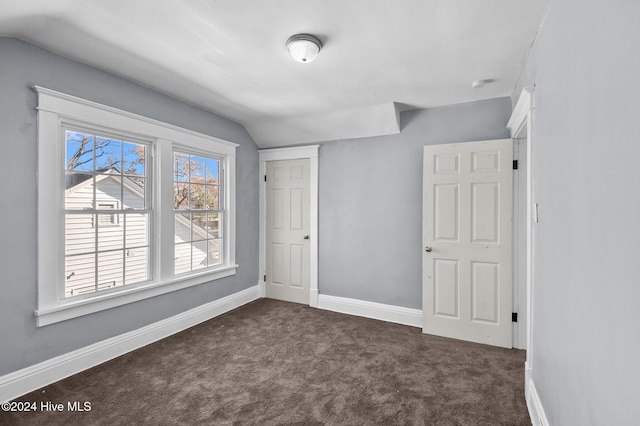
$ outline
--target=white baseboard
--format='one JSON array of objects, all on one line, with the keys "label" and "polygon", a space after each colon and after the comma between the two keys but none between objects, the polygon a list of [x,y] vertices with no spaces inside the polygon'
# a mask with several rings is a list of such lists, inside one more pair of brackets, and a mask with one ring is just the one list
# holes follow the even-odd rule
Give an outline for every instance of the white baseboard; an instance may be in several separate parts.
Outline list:
[{"label": "white baseboard", "polygon": [[201,323],[259,298],[259,285],[244,290],[198,307],[138,329],[56,357],[40,363],[0,377],[0,402],[9,401],[30,392],[112,359]]},{"label": "white baseboard", "polygon": [[534,383],[531,377],[529,366],[525,366],[525,397],[531,420],[533,426],[550,426]]},{"label": "white baseboard", "polygon": [[348,298],[325,295],[320,294],[318,297],[318,308],[353,315],[390,322],[417,327],[422,327],[422,312],[421,310],[402,307]]}]

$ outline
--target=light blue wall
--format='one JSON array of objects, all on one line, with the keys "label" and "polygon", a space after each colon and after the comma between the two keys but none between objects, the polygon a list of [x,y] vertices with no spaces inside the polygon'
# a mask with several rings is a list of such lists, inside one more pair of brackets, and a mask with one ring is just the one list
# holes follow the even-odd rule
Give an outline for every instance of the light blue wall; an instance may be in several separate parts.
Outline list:
[{"label": "light blue wall", "polygon": [[533,380],[551,425],[640,425],[640,407],[637,387],[640,382],[640,196],[640,144],[638,137],[640,60],[638,54],[640,3],[636,0],[552,0],[521,80],[514,93],[514,100],[520,93],[521,87],[535,84],[534,167],[535,200],[539,203],[540,221],[535,227],[533,352]]},{"label": "light blue wall", "polygon": [[507,138],[509,134],[506,125],[511,112],[511,103],[509,97],[423,110],[410,111],[401,113],[401,133],[394,135],[324,143],[319,150],[319,293],[412,308],[421,309],[422,291],[422,193],[423,146],[427,145]]},{"label": "light blue wall", "polygon": [[[257,147],[243,127],[235,123],[104,72],[71,61],[15,39],[0,38],[0,141],[2,164],[0,168],[0,181],[3,191],[0,202],[0,375],[5,374],[67,352],[144,326],[257,284],[258,280],[258,166]],[[36,308],[36,109],[36,93],[31,89],[32,85],[39,85],[238,143],[237,160],[237,262],[240,266],[235,276],[106,311],[40,328],[36,327],[34,312]]]}]

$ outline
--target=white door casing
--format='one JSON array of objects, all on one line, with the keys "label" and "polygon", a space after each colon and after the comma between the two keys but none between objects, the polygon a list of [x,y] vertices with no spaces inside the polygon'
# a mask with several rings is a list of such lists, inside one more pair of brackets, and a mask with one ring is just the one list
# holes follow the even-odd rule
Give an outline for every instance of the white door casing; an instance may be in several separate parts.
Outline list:
[{"label": "white door casing", "polygon": [[266,297],[300,303],[309,304],[309,241],[310,237],[309,208],[309,176],[310,168],[309,159],[299,159],[266,162],[266,276],[265,287]]},{"label": "white door casing", "polygon": [[259,234],[259,261],[260,279],[258,283],[259,287],[260,297],[265,297],[266,255],[266,182],[264,178],[266,174],[266,164],[270,161],[297,159],[308,159],[310,163],[310,173],[309,178],[310,186],[309,209],[310,231],[309,245],[310,249],[309,288],[309,306],[318,307],[318,217],[319,163],[319,153],[320,145],[307,145],[295,147],[259,150],[259,157],[260,199],[259,208],[260,225]]},{"label": "white door casing", "polygon": [[512,289],[512,140],[487,141],[428,146],[424,147],[423,209],[423,332],[441,336],[504,347],[512,348],[512,327],[511,323]]},{"label": "white door casing", "polygon": [[[532,353],[533,347],[533,331],[534,283],[533,268],[534,258],[533,254],[535,241],[533,224],[537,222],[537,214],[534,214],[537,204],[534,200],[534,182],[533,131],[535,116],[535,103],[534,96],[535,86],[523,88],[507,125],[512,138],[521,140],[526,149],[526,172],[522,176],[525,181],[525,213],[521,219],[525,221],[525,231],[523,236],[525,249],[524,263],[523,267],[525,278],[524,292],[526,296],[524,310],[525,314],[526,348],[525,377],[525,392],[531,413],[531,395],[533,363]],[[519,288],[523,288],[522,283]]]}]

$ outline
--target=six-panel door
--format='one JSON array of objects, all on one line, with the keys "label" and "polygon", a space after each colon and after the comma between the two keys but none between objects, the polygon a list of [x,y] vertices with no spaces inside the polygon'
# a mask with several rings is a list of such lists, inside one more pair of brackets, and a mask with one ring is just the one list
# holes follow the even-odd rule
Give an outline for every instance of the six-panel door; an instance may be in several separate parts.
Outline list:
[{"label": "six-panel door", "polygon": [[425,146],[424,151],[423,208],[423,332],[448,337],[505,347],[512,347],[511,309],[512,305],[512,246],[512,140],[496,140],[455,144]]},{"label": "six-panel door", "polygon": [[266,203],[266,277],[265,287],[266,297],[306,304],[309,303],[309,203],[309,175],[310,165],[308,159],[267,162]]}]

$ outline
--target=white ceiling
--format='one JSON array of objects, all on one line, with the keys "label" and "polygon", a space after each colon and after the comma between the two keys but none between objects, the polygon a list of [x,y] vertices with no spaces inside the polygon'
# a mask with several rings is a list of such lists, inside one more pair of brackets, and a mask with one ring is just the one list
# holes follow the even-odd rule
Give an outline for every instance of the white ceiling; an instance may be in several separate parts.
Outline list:
[{"label": "white ceiling", "polygon": [[[113,73],[243,124],[259,146],[263,148],[394,133],[399,132],[398,111],[438,106],[511,95],[549,0],[219,0],[0,0],[0,35],[16,37],[75,60]],[[288,54],[284,42],[295,33],[312,33],[322,40],[324,47],[315,61],[307,64],[296,63]],[[482,89],[471,89],[471,82],[482,79],[493,80]]]}]

